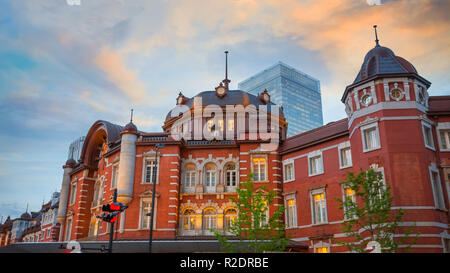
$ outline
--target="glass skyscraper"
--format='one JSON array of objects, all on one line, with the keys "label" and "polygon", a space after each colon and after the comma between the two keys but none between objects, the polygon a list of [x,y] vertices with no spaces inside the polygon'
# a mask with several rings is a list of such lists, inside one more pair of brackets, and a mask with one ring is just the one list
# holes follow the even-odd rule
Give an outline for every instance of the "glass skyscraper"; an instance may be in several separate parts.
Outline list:
[{"label": "glass skyscraper", "polygon": [[259,73],[243,81],[238,84],[238,89],[245,91],[254,95],[258,95],[267,89],[271,97],[272,102],[283,107],[285,116],[288,123],[288,127],[287,136],[290,137],[323,125],[322,106],[321,99],[320,82],[312,77],[289,66],[279,61],[278,63]]}]

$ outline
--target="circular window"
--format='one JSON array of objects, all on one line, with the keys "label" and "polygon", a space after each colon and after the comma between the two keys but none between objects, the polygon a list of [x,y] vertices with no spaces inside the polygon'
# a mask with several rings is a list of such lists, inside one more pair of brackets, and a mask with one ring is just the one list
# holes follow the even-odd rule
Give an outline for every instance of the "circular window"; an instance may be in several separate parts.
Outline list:
[{"label": "circular window", "polygon": [[401,99],[402,99],[403,95],[403,94],[402,90],[398,89],[395,89],[391,90],[390,94],[392,99],[397,100],[397,101]]},{"label": "circular window", "polygon": [[367,94],[363,95],[361,99],[361,103],[365,106],[367,106],[372,102],[372,98],[371,95]]}]

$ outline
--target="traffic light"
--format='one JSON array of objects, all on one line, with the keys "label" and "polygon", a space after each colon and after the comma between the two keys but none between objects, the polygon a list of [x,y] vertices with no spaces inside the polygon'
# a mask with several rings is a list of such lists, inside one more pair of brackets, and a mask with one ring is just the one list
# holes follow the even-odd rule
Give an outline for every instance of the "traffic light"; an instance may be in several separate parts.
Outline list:
[{"label": "traffic light", "polygon": [[117,215],[121,212],[119,211],[113,211],[115,212],[107,213],[103,213],[99,216],[96,217],[99,218],[106,222],[113,223],[117,220]]},{"label": "traffic light", "polygon": [[129,207],[121,203],[117,202],[116,203],[108,204],[102,206],[102,211],[108,212],[123,211],[127,208]]}]

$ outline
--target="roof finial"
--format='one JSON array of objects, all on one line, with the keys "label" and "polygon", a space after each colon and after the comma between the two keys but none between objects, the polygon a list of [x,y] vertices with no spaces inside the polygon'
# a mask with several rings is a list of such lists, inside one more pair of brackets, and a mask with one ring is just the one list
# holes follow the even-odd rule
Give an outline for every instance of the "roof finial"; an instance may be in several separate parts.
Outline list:
[{"label": "roof finial", "polygon": [[229,52],[227,51],[223,52],[225,53],[226,61],[225,66],[226,64],[225,71],[225,79],[221,82],[223,82],[227,90],[228,90],[228,86],[230,81],[228,78],[228,66],[227,57]]},{"label": "roof finial", "polygon": [[375,32],[375,36],[376,40],[375,39],[376,45],[377,48],[379,45],[379,41],[377,35],[377,25],[372,26],[374,27]]},{"label": "roof finial", "polygon": [[26,213],[28,213],[28,203],[27,201]]},{"label": "roof finial", "polygon": [[133,111],[135,110],[131,109],[131,112],[130,123],[132,123],[133,115]]}]

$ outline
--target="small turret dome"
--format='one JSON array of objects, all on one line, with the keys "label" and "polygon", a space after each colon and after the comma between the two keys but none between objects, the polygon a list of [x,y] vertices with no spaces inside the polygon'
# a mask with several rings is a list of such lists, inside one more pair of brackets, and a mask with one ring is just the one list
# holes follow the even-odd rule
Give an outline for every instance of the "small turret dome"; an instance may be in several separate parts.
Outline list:
[{"label": "small turret dome", "polygon": [[121,134],[126,133],[132,133],[136,134],[138,130],[137,131],[137,127],[132,123],[134,122],[129,122],[124,128],[122,132],[121,133]]}]

